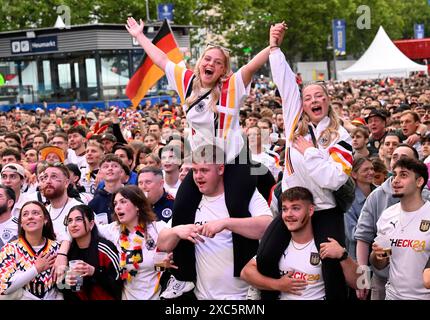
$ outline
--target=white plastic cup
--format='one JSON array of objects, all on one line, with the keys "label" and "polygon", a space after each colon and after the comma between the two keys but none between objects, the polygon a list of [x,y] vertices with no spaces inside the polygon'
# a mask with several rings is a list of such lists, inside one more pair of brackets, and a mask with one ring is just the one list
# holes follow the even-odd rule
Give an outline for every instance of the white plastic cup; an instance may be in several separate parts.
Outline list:
[{"label": "white plastic cup", "polygon": [[165,259],[167,258],[168,254],[167,252],[155,252],[153,258],[154,266],[154,270],[158,272],[164,271],[166,268],[166,264]]},{"label": "white plastic cup", "polygon": [[378,235],[374,240],[374,241],[379,247],[383,248],[384,252],[384,256],[387,257],[391,256],[392,251],[391,250],[391,241],[388,235]]},{"label": "white plastic cup", "polygon": [[69,262],[69,266],[70,272],[72,272],[76,277],[76,281],[77,281],[76,285],[71,287],[71,289],[73,292],[77,292],[81,290],[81,288],[83,285],[83,276],[82,278],[81,274],[77,273],[74,269],[76,266],[76,265],[83,262],[82,260],[72,260],[70,261]]}]

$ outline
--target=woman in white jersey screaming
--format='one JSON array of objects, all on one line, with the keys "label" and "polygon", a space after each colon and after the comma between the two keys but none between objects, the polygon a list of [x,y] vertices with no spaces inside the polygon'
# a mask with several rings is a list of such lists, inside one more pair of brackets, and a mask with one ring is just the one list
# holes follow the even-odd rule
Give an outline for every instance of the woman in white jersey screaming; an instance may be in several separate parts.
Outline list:
[{"label": "woman in white jersey screaming", "polygon": [[[315,202],[316,209],[312,221],[316,246],[320,251],[320,244],[327,241],[328,237],[336,239],[343,247],[345,240],[343,213],[337,203],[333,193],[347,182],[352,166],[352,155],[351,138],[347,131],[341,126],[338,118],[331,105],[327,89],[322,84],[312,84],[305,86],[301,93],[297,84],[295,75],[288,64],[284,55],[278,47],[272,47],[270,54],[270,62],[273,79],[279,90],[282,100],[284,124],[286,136],[285,166],[282,184],[282,191],[298,186],[307,188],[312,192]],[[327,299],[346,299],[347,288],[340,264],[336,259],[324,259],[322,267]],[[258,270],[262,273],[270,275],[277,272],[273,263],[258,263],[262,261],[271,260],[276,258],[273,247],[277,246],[288,245],[291,237],[289,234],[284,244],[275,243],[268,237],[263,237],[262,241],[257,258],[257,265],[269,265],[274,268],[267,270]],[[278,45],[282,42],[284,33],[279,37],[271,32],[271,43],[275,42],[274,37],[278,41]],[[275,220],[268,229],[281,225]]]},{"label": "woman in white jersey screaming", "polygon": [[[139,43],[153,62],[165,72],[170,85],[177,91],[182,103],[191,132],[189,139],[192,152],[202,145],[216,145],[224,151],[226,158],[219,160],[226,163],[224,178],[226,204],[231,217],[249,217],[248,205],[257,185],[257,175],[251,175],[251,168],[248,149],[243,139],[239,119],[239,112],[241,103],[248,91],[253,74],[268,60],[270,47],[266,48],[256,55],[251,61],[234,73],[231,72],[229,51],[221,46],[209,45],[198,60],[194,72],[174,63],[143,34],[144,22],[137,23],[133,18],[128,18],[126,29]],[[202,197],[193,180],[191,171],[181,184],[176,197],[172,218],[172,226],[194,223],[193,217],[189,212],[195,212]],[[175,274],[179,280],[194,281],[196,272],[191,268],[194,255],[192,244],[183,241],[175,248],[174,255],[175,262],[179,267]],[[235,276],[239,277],[241,269],[255,253],[258,246],[258,240],[250,240],[235,234],[233,241],[238,247],[245,247],[247,252],[235,250]],[[270,182],[265,187],[271,188]]]}]

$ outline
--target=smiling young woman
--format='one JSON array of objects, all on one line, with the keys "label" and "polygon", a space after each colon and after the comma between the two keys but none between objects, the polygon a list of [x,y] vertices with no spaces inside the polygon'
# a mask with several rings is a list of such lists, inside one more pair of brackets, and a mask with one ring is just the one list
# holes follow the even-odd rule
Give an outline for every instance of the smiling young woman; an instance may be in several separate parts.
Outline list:
[{"label": "smiling young woman", "polygon": [[65,279],[66,289],[75,289],[73,290],[63,290],[65,300],[120,300],[122,292],[123,284],[120,277],[119,256],[118,252],[114,244],[110,241],[100,236],[94,218],[95,216],[93,210],[88,205],[79,205],[72,207],[66,218],[67,227],[72,239],[71,247],[67,255],[69,261],[75,260],[79,261],[73,271],[80,273],[83,279],[83,284],[78,291],[75,287],[77,282],[76,275],[72,272],[67,275]]},{"label": "smiling young woman", "polygon": [[[123,282],[123,286],[121,296],[121,300],[159,300],[160,290],[160,281],[161,273],[154,269],[154,256],[157,251],[156,245],[159,232],[168,226],[164,221],[156,221],[156,216],[143,192],[136,185],[126,185],[113,194],[112,201],[112,206],[115,212],[112,223],[97,226],[100,236],[114,244],[119,254],[119,266],[120,278]],[[79,228],[76,223],[77,213],[73,213],[74,217],[71,221],[70,229],[72,235],[79,235],[83,233],[83,224],[78,220]],[[63,241],[61,249],[62,253],[70,250],[70,241]],[[88,220],[87,228],[91,228],[92,222]]]},{"label": "smiling young woman", "polygon": [[[347,131],[341,126],[337,115],[332,108],[327,90],[322,84],[316,83],[305,86],[301,93],[296,81],[296,76],[288,64],[284,55],[278,47],[271,50],[270,61],[273,79],[279,90],[282,100],[284,126],[287,139],[285,152],[286,156],[285,167],[282,183],[282,191],[297,186],[308,188],[313,194],[316,208],[312,221],[316,245],[319,251],[320,244],[330,237],[338,240],[343,247],[345,239],[343,213],[337,204],[333,192],[337,190],[348,181],[352,165],[352,155],[351,138]],[[339,261],[332,259],[325,259],[322,266],[322,270],[326,288],[326,299],[345,299],[347,288]],[[256,262],[273,258],[273,252],[269,250],[265,252],[259,252]],[[278,42],[282,42],[284,33],[278,34],[271,32],[271,37],[277,38]],[[271,240],[263,238],[262,243]],[[264,247],[271,248],[270,244]]]},{"label": "smiling young woman", "polygon": [[[240,212],[246,215],[250,215],[247,206],[257,186],[265,194],[269,194],[269,190],[275,182],[269,170],[264,165],[260,172],[261,176],[261,186],[256,175],[251,176],[250,154],[242,135],[242,131],[239,121],[239,113],[242,100],[249,91],[249,87],[253,75],[268,59],[270,47],[268,46],[257,54],[252,60],[235,72],[231,71],[229,51],[222,46],[210,44],[206,48],[198,60],[193,71],[173,62],[143,34],[144,25],[142,21],[138,23],[132,18],[128,18],[126,28],[131,35],[135,37],[146,53],[156,65],[165,71],[170,86],[176,90],[183,105],[183,110],[186,115],[187,124],[190,129],[191,133],[188,137],[192,153],[202,146],[215,145],[225,152],[225,159],[218,159],[226,164],[224,176],[225,198],[230,215]],[[201,194],[193,181],[193,173],[190,171],[181,184],[177,193],[172,217],[172,226],[187,224],[189,212],[195,212],[202,198]],[[194,281],[194,277],[187,273],[187,270],[178,270],[177,274],[184,280]],[[273,184],[262,187],[268,174]],[[180,258],[179,249],[174,252],[175,260]],[[258,245],[256,241],[248,246],[256,249]]]},{"label": "smiling young woman", "polygon": [[19,239],[11,242],[2,247],[0,254],[0,290],[0,294],[13,297],[13,299],[32,300],[58,300],[63,298],[62,294],[58,292],[54,280],[52,269],[56,256],[59,245],[55,240],[56,239],[51,219],[49,213],[42,203],[35,201],[29,201],[24,204],[20,211],[18,222],[18,229]]}]

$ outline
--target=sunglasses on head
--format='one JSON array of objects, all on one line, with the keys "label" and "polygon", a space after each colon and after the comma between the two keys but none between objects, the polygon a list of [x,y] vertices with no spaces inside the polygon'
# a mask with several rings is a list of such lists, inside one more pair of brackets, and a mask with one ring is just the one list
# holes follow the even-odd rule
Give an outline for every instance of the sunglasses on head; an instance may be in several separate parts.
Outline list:
[{"label": "sunglasses on head", "polygon": [[56,162],[50,163],[45,161],[45,162],[41,163],[43,164],[43,168],[54,167],[63,167],[67,169],[67,167],[61,162]]},{"label": "sunglasses on head", "polygon": [[58,168],[62,171],[63,171],[67,178],[68,176],[68,179],[70,175],[69,172],[68,168],[63,164],[65,163],[59,162],[49,163],[45,161],[46,162],[42,163],[42,170],[40,170],[40,172],[44,172],[47,168],[53,167],[54,168]]},{"label": "sunglasses on head", "polygon": [[231,50],[224,47],[223,46],[212,43],[208,43],[206,47],[207,48],[217,48],[222,50],[230,54],[231,52]]}]

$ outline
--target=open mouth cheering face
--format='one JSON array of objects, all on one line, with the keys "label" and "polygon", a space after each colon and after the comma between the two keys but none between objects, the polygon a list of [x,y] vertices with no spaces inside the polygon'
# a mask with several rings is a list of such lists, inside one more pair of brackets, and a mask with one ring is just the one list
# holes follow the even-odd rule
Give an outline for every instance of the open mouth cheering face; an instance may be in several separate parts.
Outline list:
[{"label": "open mouth cheering face", "polygon": [[312,123],[317,124],[326,116],[328,115],[329,106],[329,102],[328,97],[320,85],[314,84],[316,85],[311,85],[306,87],[303,91],[303,107],[304,111],[309,117]]},{"label": "open mouth cheering face", "polygon": [[201,80],[203,86],[208,88],[213,87],[220,77],[224,76],[226,69],[226,58],[224,54],[221,49],[213,48],[206,51],[201,59],[199,66],[199,72]]}]

